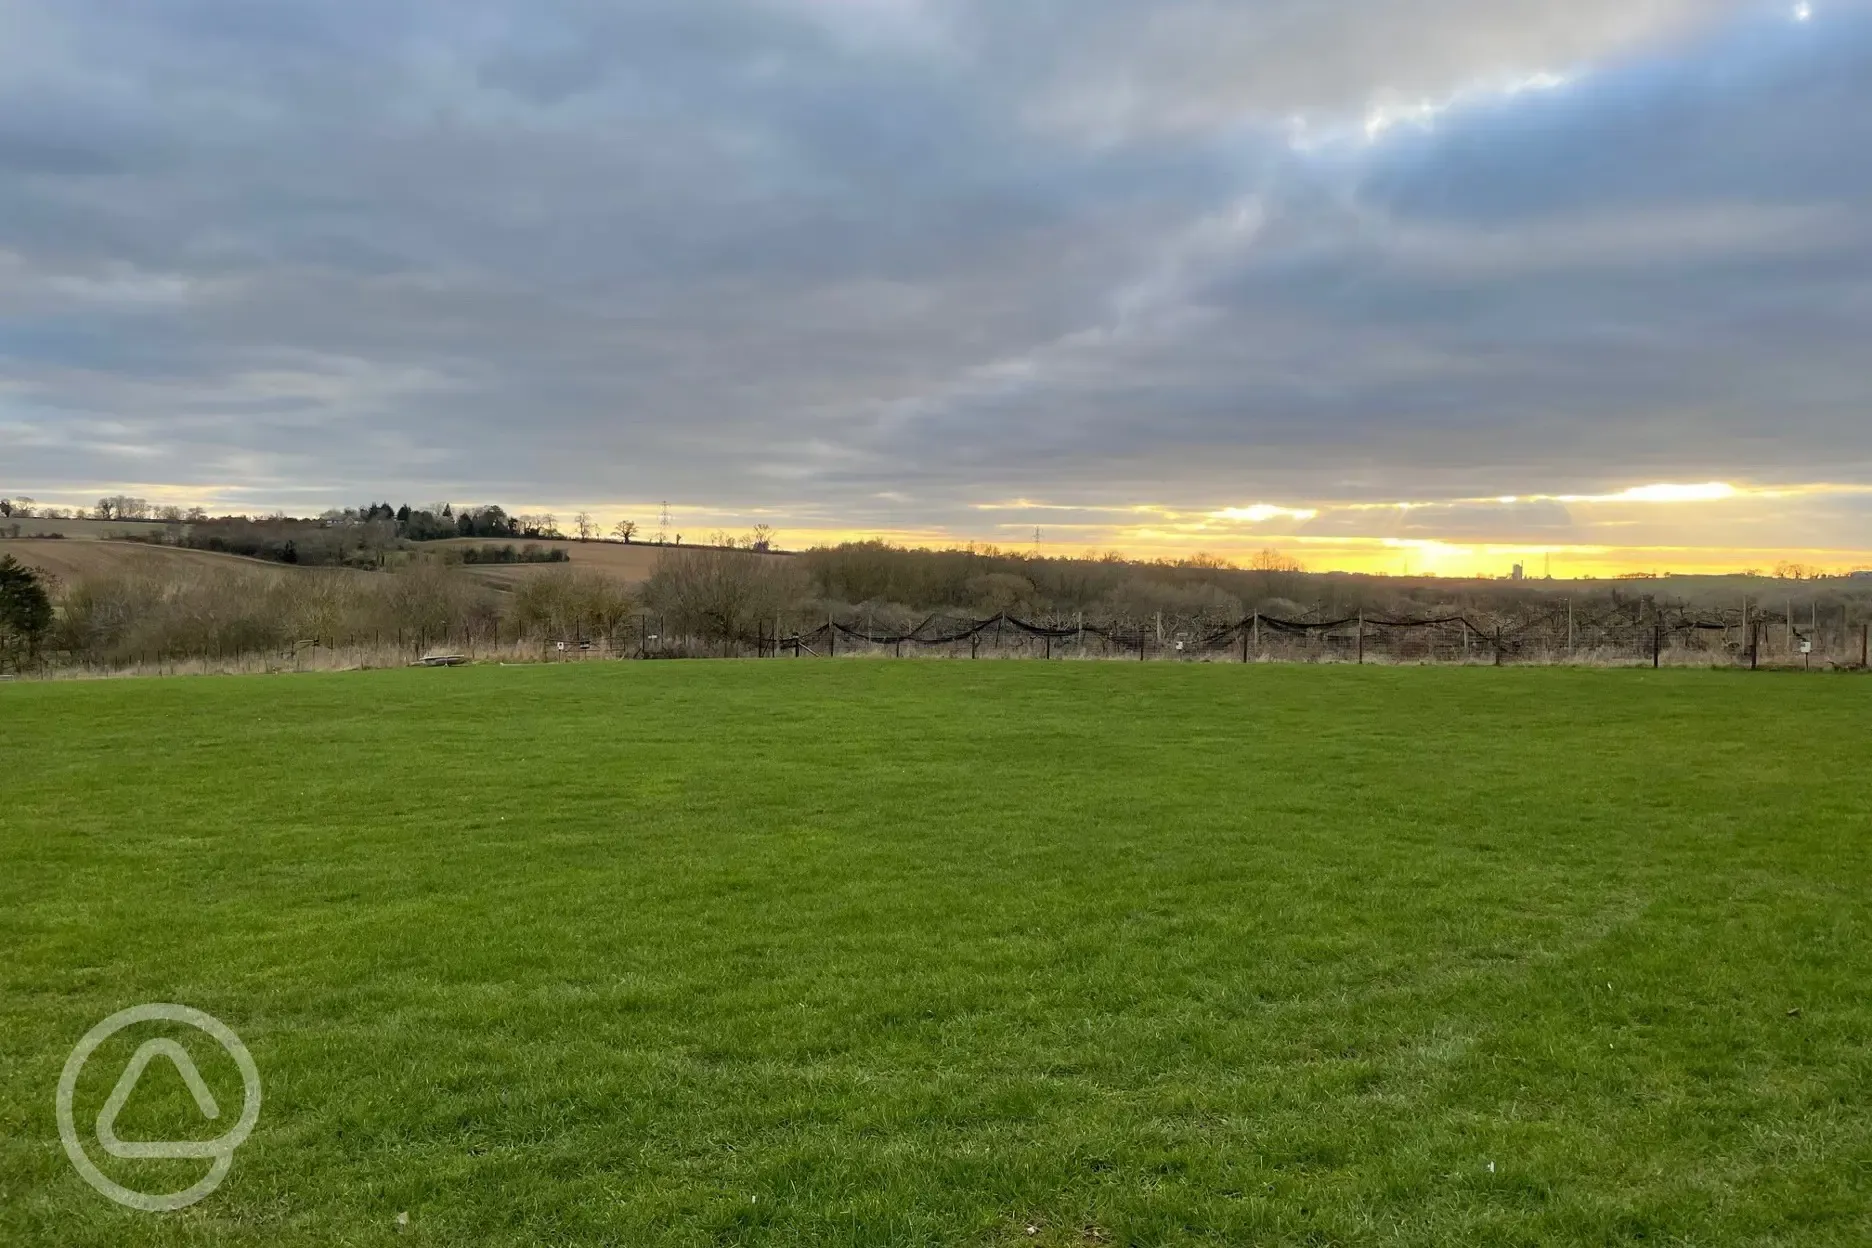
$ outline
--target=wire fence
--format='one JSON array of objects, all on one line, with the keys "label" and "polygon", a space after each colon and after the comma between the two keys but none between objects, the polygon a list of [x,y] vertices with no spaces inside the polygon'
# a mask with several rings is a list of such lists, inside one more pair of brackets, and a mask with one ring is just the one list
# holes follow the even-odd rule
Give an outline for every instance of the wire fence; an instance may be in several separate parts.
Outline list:
[{"label": "wire fence", "polygon": [[783,616],[747,627],[725,628],[712,621],[686,623],[646,612],[620,621],[603,634],[516,639],[476,630],[329,636],[299,640],[286,647],[221,654],[133,652],[95,659],[50,651],[0,664],[0,677],[54,678],[109,675],[286,672],[494,662],[520,663],[699,658],[922,658],[1495,665],[1698,666],[1864,670],[1872,656],[1872,621],[1841,613],[1830,620],[1749,608],[1705,613],[1635,600],[1584,608],[1572,603],[1508,614],[1473,612],[1410,618],[1365,612],[1292,618],[1257,612],[1233,621],[1171,616],[1089,620],[1082,615],[1029,618],[1007,611],[983,618],[941,611],[900,627],[879,626],[877,610],[849,609],[805,620]]},{"label": "wire fence", "polygon": [[1337,617],[1288,618],[1261,613],[1222,622],[1193,617],[1092,621],[1054,617],[1040,622],[1004,612],[983,619],[939,611],[897,631],[832,614],[816,625],[785,630],[785,620],[719,642],[674,636],[644,616],[641,656],[750,653],[758,657],[919,656],[1065,659],[1479,664],[1578,663],[1613,665],[1786,666],[1864,668],[1872,656],[1872,624],[1842,619],[1831,628],[1800,624],[1792,615],[1747,609],[1709,614],[1630,601],[1583,611],[1570,604],[1512,615],[1454,614],[1415,618],[1360,612]]}]

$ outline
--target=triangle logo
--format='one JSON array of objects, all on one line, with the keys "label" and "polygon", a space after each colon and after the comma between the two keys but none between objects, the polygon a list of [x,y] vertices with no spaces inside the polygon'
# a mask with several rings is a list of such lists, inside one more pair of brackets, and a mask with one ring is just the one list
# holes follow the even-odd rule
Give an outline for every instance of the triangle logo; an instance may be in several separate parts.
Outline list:
[{"label": "triangle logo", "polygon": [[120,1140],[115,1131],[116,1119],[133,1093],[149,1064],[158,1056],[166,1057],[174,1066],[205,1117],[212,1121],[220,1116],[219,1107],[187,1050],[171,1038],[155,1038],[147,1041],[137,1049],[101,1110],[97,1122],[97,1134],[100,1145],[109,1155],[120,1158],[147,1158],[166,1159],[215,1157],[221,1141],[172,1141],[142,1142]]}]

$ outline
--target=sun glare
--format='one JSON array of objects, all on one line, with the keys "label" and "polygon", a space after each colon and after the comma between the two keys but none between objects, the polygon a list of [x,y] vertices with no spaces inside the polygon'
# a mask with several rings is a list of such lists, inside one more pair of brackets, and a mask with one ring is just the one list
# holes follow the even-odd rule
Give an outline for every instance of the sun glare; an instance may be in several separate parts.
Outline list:
[{"label": "sun glare", "polygon": [[1576,501],[1667,503],[1709,502],[1733,498],[1742,492],[1728,483],[1711,482],[1700,484],[1675,484],[1663,483],[1634,487],[1612,495],[1586,497]]},{"label": "sun glare", "polygon": [[1257,524],[1276,519],[1287,519],[1303,521],[1314,519],[1320,513],[1315,509],[1287,508],[1269,504],[1257,504],[1242,508],[1228,508],[1212,513],[1210,518],[1230,522]]}]

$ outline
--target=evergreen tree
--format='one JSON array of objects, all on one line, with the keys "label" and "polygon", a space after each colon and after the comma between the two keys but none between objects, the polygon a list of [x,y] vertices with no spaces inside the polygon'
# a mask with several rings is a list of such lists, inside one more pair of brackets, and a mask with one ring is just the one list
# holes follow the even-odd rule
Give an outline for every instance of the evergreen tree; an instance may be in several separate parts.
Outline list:
[{"label": "evergreen tree", "polygon": [[54,616],[50,598],[36,569],[20,564],[13,556],[0,557],[0,653],[22,646],[29,656],[35,654],[51,626]]}]

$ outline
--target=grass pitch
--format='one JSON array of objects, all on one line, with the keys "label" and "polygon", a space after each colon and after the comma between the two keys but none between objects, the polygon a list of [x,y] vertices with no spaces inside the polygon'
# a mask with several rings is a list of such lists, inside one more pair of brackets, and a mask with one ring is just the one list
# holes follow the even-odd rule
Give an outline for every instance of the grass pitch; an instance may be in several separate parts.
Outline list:
[{"label": "grass pitch", "polygon": [[[1872,686],[1854,679],[1688,672],[787,661],[542,667],[0,687],[0,1236],[7,1245],[1861,1244],[1872,1241]],[[151,1000],[199,1006],[240,1033],[265,1083],[261,1119],[219,1192],[177,1214],[125,1211],[81,1182],[57,1141],[53,1088],[76,1040],[108,1013]],[[239,1111],[233,1063],[184,1029],[224,1117],[206,1125],[171,1064],[157,1061],[116,1125],[124,1139],[206,1138]],[[132,1048],[160,1026],[108,1041],[78,1081],[76,1123],[111,1177],[150,1192],[186,1187],[207,1162],[111,1160],[90,1130]]]}]

